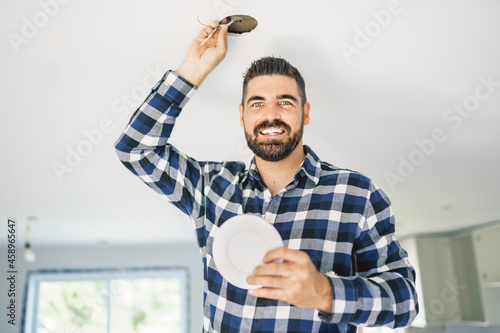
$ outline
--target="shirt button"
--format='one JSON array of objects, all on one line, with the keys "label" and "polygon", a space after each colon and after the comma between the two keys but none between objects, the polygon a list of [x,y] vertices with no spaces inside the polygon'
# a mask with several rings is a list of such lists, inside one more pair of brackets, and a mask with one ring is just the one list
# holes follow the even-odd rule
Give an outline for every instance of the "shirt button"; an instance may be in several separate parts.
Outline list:
[{"label": "shirt button", "polygon": [[270,197],[266,197],[265,200],[266,202],[270,202],[271,198]]}]

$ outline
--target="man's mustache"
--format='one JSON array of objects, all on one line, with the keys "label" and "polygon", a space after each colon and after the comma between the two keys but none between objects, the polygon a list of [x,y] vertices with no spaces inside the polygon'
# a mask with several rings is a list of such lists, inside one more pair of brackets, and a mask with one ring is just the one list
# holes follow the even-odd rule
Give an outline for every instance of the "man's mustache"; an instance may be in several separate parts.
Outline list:
[{"label": "man's mustache", "polygon": [[291,129],[289,125],[280,120],[276,119],[271,122],[267,121],[267,120],[260,123],[256,126],[254,130],[254,134],[256,135],[263,130],[267,128],[273,127],[282,129],[288,132],[289,134],[291,131]]}]

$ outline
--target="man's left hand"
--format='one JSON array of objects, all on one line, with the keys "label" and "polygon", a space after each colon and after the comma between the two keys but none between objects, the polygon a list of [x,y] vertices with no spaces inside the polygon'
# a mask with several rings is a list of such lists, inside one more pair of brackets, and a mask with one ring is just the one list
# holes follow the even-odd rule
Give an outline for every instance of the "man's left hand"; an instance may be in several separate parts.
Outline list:
[{"label": "man's left hand", "polygon": [[[319,272],[312,262],[308,254],[302,251],[289,249],[285,247],[282,247],[269,251],[264,258],[264,264],[255,268],[252,275],[248,277],[247,283],[264,286],[261,288],[249,290],[249,294],[253,296],[284,301],[296,306],[304,308],[315,308],[321,311],[330,314],[332,307],[332,292],[330,283],[327,277]],[[283,262],[275,262],[281,259]]]}]

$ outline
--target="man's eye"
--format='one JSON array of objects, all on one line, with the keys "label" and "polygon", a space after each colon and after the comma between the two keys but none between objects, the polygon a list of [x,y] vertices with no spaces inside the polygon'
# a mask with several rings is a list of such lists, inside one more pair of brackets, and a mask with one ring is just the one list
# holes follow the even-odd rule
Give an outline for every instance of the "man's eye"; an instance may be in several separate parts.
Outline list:
[{"label": "man's eye", "polygon": [[282,101],[278,104],[285,105],[290,105],[292,104],[288,101]]},{"label": "man's eye", "polygon": [[255,102],[257,103],[253,103],[252,106],[257,107],[263,106],[262,105],[262,103],[260,102]]}]

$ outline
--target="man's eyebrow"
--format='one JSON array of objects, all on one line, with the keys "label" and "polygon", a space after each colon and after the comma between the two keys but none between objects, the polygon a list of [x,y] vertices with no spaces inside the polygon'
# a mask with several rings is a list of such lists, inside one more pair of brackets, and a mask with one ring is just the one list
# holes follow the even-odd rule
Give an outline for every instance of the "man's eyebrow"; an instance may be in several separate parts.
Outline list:
[{"label": "man's eyebrow", "polygon": [[297,98],[292,95],[286,94],[281,94],[283,95],[278,95],[276,98],[279,100],[284,99],[288,99],[292,100],[296,102],[298,102]]},{"label": "man's eyebrow", "polygon": [[[285,99],[289,99],[293,101],[298,102],[298,100],[295,96],[288,94],[281,94],[283,95],[278,95],[277,94],[276,99],[280,100]],[[265,98],[261,96],[253,96],[249,98],[248,98],[246,102],[246,104],[250,103],[252,101],[261,101],[265,100]]]},{"label": "man's eyebrow", "polygon": [[248,98],[246,102],[246,104],[247,104],[252,101],[260,101],[265,100],[265,98],[261,96],[253,96],[249,98]]}]

